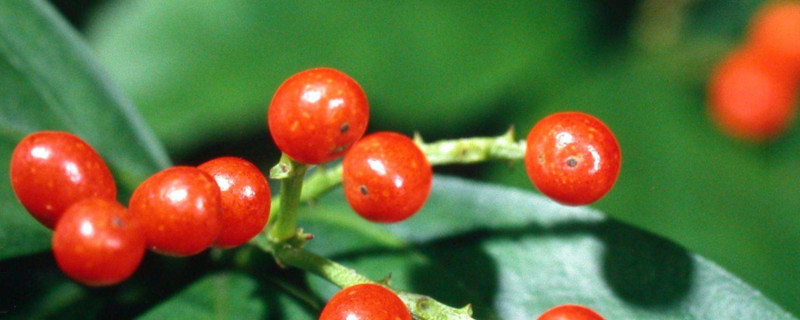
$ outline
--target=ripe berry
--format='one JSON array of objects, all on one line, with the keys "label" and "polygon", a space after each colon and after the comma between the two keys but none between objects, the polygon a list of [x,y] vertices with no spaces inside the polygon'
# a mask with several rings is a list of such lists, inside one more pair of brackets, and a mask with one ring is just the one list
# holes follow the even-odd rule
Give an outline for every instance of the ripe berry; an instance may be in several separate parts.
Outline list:
[{"label": "ripe berry", "polygon": [[131,214],[141,222],[143,232],[148,247],[158,253],[174,256],[187,256],[199,253],[209,247],[217,237],[221,229],[221,200],[220,189],[214,179],[204,172],[194,167],[179,166],[163,170],[150,177],[138,186],[131,197],[129,207]]},{"label": "ripe berry", "polygon": [[347,75],[337,70],[328,68],[317,68],[303,71],[290,77],[277,90],[271,101],[268,112],[268,126],[274,141],[280,150],[296,161],[307,164],[319,164],[333,160],[344,154],[346,150],[362,136],[366,130],[369,114],[367,98],[359,84]]},{"label": "ripe berry", "polygon": [[710,115],[723,130],[736,137],[755,142],[759,142],[778,137],[788,129],[794,120],[797,109],[797,85],[793,78],[777,68],[758,51],[745,48],[733,52],[714,70],[709,84],[708,101]]},{"label": "ripe berry", "polygon": [[349,320],[353,319],[386,320],[412,320],[411,314],[401,299],[394,293],[381,285],[365,283],[348,287],[340,291],[331,298],[323,309],[318,320]]},{"label": "ripe berry", "polygon": [[366,219],[374,222],[389,223],[405,220],[418,211],[426,201],[430,192],[432,183],[432,169],[426,157],[410,138],[400,134],[391,132],[379,132],[367,136],[357,142],[345,156],[343,162],[343,188],[347,199],[353,210]]},{"label": "ripe berry", "polygon": [[13,190],[22,204],[33,217],[47,227],[53,229],[64,211],[70,206],[80,200],[91,197],[98,197],[110,200],[116,200],[116,186],[111,173],[105,163],[92,147],[78,137],[66,132],[43,131],[28,135],[19,142],[12,153],[10,167],[10,177]]},{"label": "ripe berry", "polygon": [[604,320],[603,317],[592,310],[586,307],[578,305],[561,305],[553,308],[540,315],[537,320]]},{"label": "ripe berry", "polygon": [[533,184],[543,193],[558,202],[568,205],[583,205],[592,203],[603,197],[615,185],[620,169],[621,157],[619,145],[611,130],[600,120],[587,114],[578,112],[562,112],[550,115],[541,120],[533,127],[528,136],[525,160],[526,171]]},{"label": "ripe berry", "polygon": [[750,45],[765,51],[771,59],[775,59],[781,63],[785,69],[792,69],[796,76],[800,76],[800,2],[796,1],[776,1],[769,3],[762,7],[751,23],[750,30]]},{"label": "ripe berry", "polygon": [[80,201],[69,207],[56,225],[52,240],[52,248],[57,264],[64,273],[75,281],[92,286],[102,286],[116,284],[126,279],[134,273],[141,261],[145,251],[145,242],[138,223],[130,217],[127,210],[115,201],[99,198],[89,198]]},{"label": "ripe berry", "polygon": [[271,199],[271,192],[269,184],[261,171],[253,164],[243,159],[234,157],[221,157],[202,164],[198,168],[211,176],[215,180],[221,191],[221,230],[213,245],[217,247],[228,248],[239,246],[248,241],[262,230],[268,221]]}]

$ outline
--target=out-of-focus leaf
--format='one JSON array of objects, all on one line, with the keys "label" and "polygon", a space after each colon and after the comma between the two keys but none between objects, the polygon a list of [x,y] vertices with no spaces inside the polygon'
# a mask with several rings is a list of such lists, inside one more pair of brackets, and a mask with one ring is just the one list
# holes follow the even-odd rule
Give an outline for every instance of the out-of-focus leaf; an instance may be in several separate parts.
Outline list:
[{"label": "out-of-focus leaf", "polygon": [[371,122],[383,128],[412,132],[464,132],[465,125],[505,111],[485,107],[505,98],[505,90],[524,72],[542,76],[563,73],[564,66],[575,62],[570,57],[592,20],[590,6],[583,2],[554,0],[497,2],[475,1],[406,1],[396,2],[350,1],[343,2],[309,1],[289,2],[249,0],[147,1],[119,1],[100,12],[88,32],[103,63],[142,108],[144,115],[171,150],[187,150],[210,138],[220,140],[251,132],[263,131],[268,102],[280,83],[292,74],[311,67],[324,66],[339,68],[359,81],[364,88],[371,103]]},{"label": "out-of-focus leaf", "polygon": [[4,319],[77,319],[96,318],[101,308],[100,297],[92,295],[86,288],[70,280],[59,271],[55,265],[55,261],[49,252],[12,259],[6,259],[0,266],[0,316]]},{"label": "out-of-focus leaf", "polygon": [[117,92],[99,70],[87,48],[71,27],[43,1],[36,0],[0,1],[0,156],[0,255],[1,259],[38,252],[49,247],[50,239],[49,232],[26,213],[13,194],[9,181],[8,170],[11,153],[17,142],[29,133],[41,130],[60,130],[72,132],[90,143],[103,157],[112,169],[123,195],[130,192],[136,184],[158,169],[167,165],[169,161],[162,147],[143,122],[129,100]]},{"label": "out-of-focus leaf", "polygon": [[[628,55],[616,58],[617,63],[609,64],[603,72],[576,83],[535,112],[517,117],[518,128],[528,128],[549,113],[566,110],[579,110],[594,114],[606,122],[615,133],[621,145],[623,160],[620,178],[613,190],[595,205],[616,218],[665,236],[718,263],[741,277],[790,310],[800,310],[800,283],[786,280],[786,275],[800,274],[800,256],[793,254],[800,243],[800,200],[797,183],[800,175],[800,136],[795,129],[784,138],[769,145],[758,146],[739,142],[723,134],[706,114],[706,78],[714,65],[729,47],[706,43],[694,43],[660,55]],[[512,185],[533,189],[523,169],[511,171],[499,166],[486,176]]]}]

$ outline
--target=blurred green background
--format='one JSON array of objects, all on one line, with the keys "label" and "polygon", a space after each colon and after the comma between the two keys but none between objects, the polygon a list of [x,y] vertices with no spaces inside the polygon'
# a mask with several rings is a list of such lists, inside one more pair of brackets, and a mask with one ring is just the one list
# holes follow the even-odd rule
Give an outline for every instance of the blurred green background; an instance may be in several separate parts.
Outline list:
[{"label": "blurred green background", "polygon": [[[757,145],[739,142],[720,133],[706,115],[705,85],[712,67],[726,52],[744,42],[748,21],[763,1],[749,0],[639,0],[435,1],[385,1],[145,0],[134,1],[52,0],[87,37],[104,67],[125,92],[132,97],[177,163],[196,164],[218,155],[239,155],[268,168],[279,156],[266,131],[265,114],[270,97],[281,81],[299,70],[320,66],[336,67],[357,79],[367,92],[371,105],[370,131],[391,130],[409,134],[419,131],[426,140],[500,134],[512,124],[521,138],[538,119],[560,110],[582,110],[602,118],[616,133],[623,151],[623,170],[614,191],[594,205],[615,218],[660,234],[721,264],[795,314],[800,316],[800,283],[791,279],[800,272],[800,199],[797,182],[800,176],[800,134],[794,130],[771,144]],[[533,189],[520,164],[494,163],[474,166],[436,168],[440,172]]]}]

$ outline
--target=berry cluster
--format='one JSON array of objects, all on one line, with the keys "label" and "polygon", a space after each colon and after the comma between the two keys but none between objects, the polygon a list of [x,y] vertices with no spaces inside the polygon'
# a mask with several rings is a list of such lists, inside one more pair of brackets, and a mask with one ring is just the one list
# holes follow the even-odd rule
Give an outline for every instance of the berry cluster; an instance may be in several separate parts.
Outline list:
[{"label": "berry cluster", "polygon": [[214,159],[196,168],[183,166],[170,168],[157,173],[144,181],[134,192],[127,209],[116,201],[116,186],[110,171],[103,160],[91,146],[78,137],[66,132],[44,131],[31,134],[21,140],[12,153],[10,175],[13,191],[30,214],[48,228],[54,229],[52,248],[57,263],[64,273],[76,281],[93,286],[111,285],[122,281],[134,273],[141,261],[147,248],[159,253],[175,256],[186,256],[198,253],[211,246],[227,248],[242,245],[262,230],[268,219],[271,197],[269,185],[260,170],[246,160],[229,157]]},{"label": "berry cluster", "polygon": [[[129,277],[138,268],[146,249],[169,256],[182,257],[197,254],[210,247],[231,248],[244,244],[263,230],[280,230],[279,235],[268,240],[278,248],[301,247],[304,240],[297,242],[292,201],[299,201],[306,166],[323,164],[342,157],[341,182],[345,197],[354,211],[366,220],[379,223],[396,223],[411,217],[423,207],[431,191],[433,172],[428,157],[414,140],[396,132],[378,132],[364,136],[369,116],[367,98],[359,84],[347,75],[335,69],[315,68],[293,75],[276,90],[269,107],[267,121],[273,140],[291,164],[300,167],[298,175],[274,178],[295,180],[281,186],[281,205],[270,222],[271,191],[266,179],[259,169],[248,161],[233,157],[217,158],[195,167],[178,166],[165,169],[144,180],[134,191],[126,207],[116,202],[116,186],[110,171],[99,155],[84,140],[65,132],[38,132],[25,137],[13,151],[10,176],[16,196],[34,218],[54,231],[52,248],[58,265],[69,277],[84,284],[97,286],[117,283]],[[599,119],[581,112],[563,112],[548,116],[535,125],[519,148],[529,177],[541,192],[558,202],[568,205],[589,205],[602,197],[615,185],[620,169],[620,148],[611,130]],[[323,311],[319,319],[411,319],[411,314],[402,299],[386,287],[375,284],[360,284],[347,287],[333,297]],[[539,319],[602,319],[592,311],[580,306],[566,305],[547,312]]]},{"label": "berry cluster", "polygon": [[748,41],[725,57],[715,69],[711,77],[708,90],[708,102],[710,115],[725,132],[742,139],[755,142],[766,141],[780,136],[792,125],[797,113],[798,94],[800,87],[800,1],[775,1],[765,5],[751,22]]},{"label": "berry cluster", "polygon": [[[346,199],[354,211],[367,220],[382,223],[393,223],[405,220],[420,210],[429,196],[432,182],[432,168],[426,156],[411,138],[394,132],[377,132],[361,138],[367,125],[369,109],[366,97],[360,86],[350,77],[334,69],[318,68],[304,71],[292,76],[279,87],[272,100],[268,114],[268,125],[275,143],[283,153],[298,163],[314,165],[334,160],[343,154],[342,169],[342,185]],[[563,112],[546,117],[534,126],[527,138],[525,164],[530,179],[544,194],[561,203],[569,205],[583,205],[595,202],[606,194],[615,183],[619,173],[621,159],[619,146],[613,134],[600,120],[587,114],[576,112]],[[320,315],[320,320],[369,319],[412,319],[403,302],[390,290],[377,284],[360,284],[343,289],[330,300]],[[588,309],[573,306],[548,312],[542,319],[602,319]]]},{"label": "berry cluster", "polygon": [[346,198],[355,212],[366,219],[374,222],[391,223],[407,219],[419,210],[428,198],[432,183],[432,168],[426,157],[409,137],[393,132],[377,132],[362,138],[367,126],[369,115],[369,108],[365,93],[355,80],[338,70],[327,68],[316,68],[303,71],[290,77],[276,91],[268,110],[268,125],[273,139],[280,150],[298,163],[314,165],[332,161],[344,154],[342,182]]}]

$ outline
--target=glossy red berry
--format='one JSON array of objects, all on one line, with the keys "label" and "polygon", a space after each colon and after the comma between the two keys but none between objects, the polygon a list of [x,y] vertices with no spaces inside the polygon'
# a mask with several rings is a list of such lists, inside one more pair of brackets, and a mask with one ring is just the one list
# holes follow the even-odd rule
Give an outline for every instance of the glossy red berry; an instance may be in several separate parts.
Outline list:
[{"label": "glossy red berry", "polygon": [[401,299],[394,293],[388,289],[380,285],[374,284],[359,284],[342,289],[330,299],[322,311],[319,320],[347,320],[358,319],[381,320],[412,320],[411,314]]},{"label": "glossy red berry", "polygon": [[550,115],[539,121],[532,129],[527,138],[526,145],[525,164],[528,176],[533,183],[541,192],[556,201],[568,205],[584,205],[592,203],[603,197],[614,186],[620,170],[621,158],[619,145],[611,130],[600,120],[588,114],[577,112],[563,112]]},{"label": "glossy red berry", "polygon": [[300,72],[287,79],[277,90],[272,99],[268,112],[268,126],[273,139],[280,150],[296,161],[307,164],[319,164],[333,160],[344,154],[346,150],[362,136],[366,129],[369,116],[369,109],[366,95],[357,82],[347,75],[337,70],[328,68],[316,68]]},{"label": "glossy red berry", "polygon": [[429,195],[432,183],[432,169],[426,157],[410,138],[394,132],[379,132],[367,136],[357,142],[345,156],[343,162],[343,186],[346,198],[353,210],[366,219],[374,222],[387,223],[399,222],[408,218],[414,214],[423,206]]},{"label": "glossy red berry", "polygon": [[775,138],[783,134],[793,123],[797,110],[797,82],[782,69],[778,68],[761,51],[743,48],[735,51],[721,62],[714,70],[709,84],[708,101],[710,115],[724,131],[734,136],[748,141],[759,142]]},{"label": "glossy red berry", "polygon": [[752,21],[750,27],[750,45],[765,51],[769,58],[779,62],[783,68],[792,70],[795,76],[800,76],[800,2],[796,1],[776,1],[769,2],[761,8]]},{"label": "glossy red berry", "polygon": [[260,232],[266,224],[270,215],[271,192],[269,184],[263,174],[255,165],[244,159],[233,157],[221,157],[202,164],[198,168],[211,176],[215,180],[221,191],[221,230],[213,245],[222,248],[230,248],[244,244]]},{"label": "glossy red berry", "polygon": [[52,240],[52,248],[57,264],[64,273],[75,281],[92,286],[102,286],[116,284],[126,279],[134,273],[142,260],[145,250],[145,242],[138,223],[130,217],[127,210],[115,201],[99,198],[88,198],[75,203],[66,210],[56,226]]},{"label": "glossy red berry", "polygon": [[80,138],[69,133],[53,131],[43,131],[28,135],[19,142],[11,155],[10,172],[11,185],[17,197],[30,214],[45,226],[52,229],[66,209],[73,204],[85,198],[96,197],[112,200],[116,199],[117,189],[111,173],[105,163],[95,150]]},{"label": "glossy red berry", "polygon": [[540,315],[537,320],[605,320],[602,316],[587,307],[578,305],[571,305],[561,305],[553,308]]},{"label": "glossy red berry", "polygon": [[137,187],[130,199],[129,208],[132,215],[140,221],[147,245],[152,250],[162,254],[174,256],[187,256],[199,253],[212,245],[221,230],[221,200],[220,189],[214,179],[199,169],[193,167],[179,166],[160,171],[147,179]]}]

